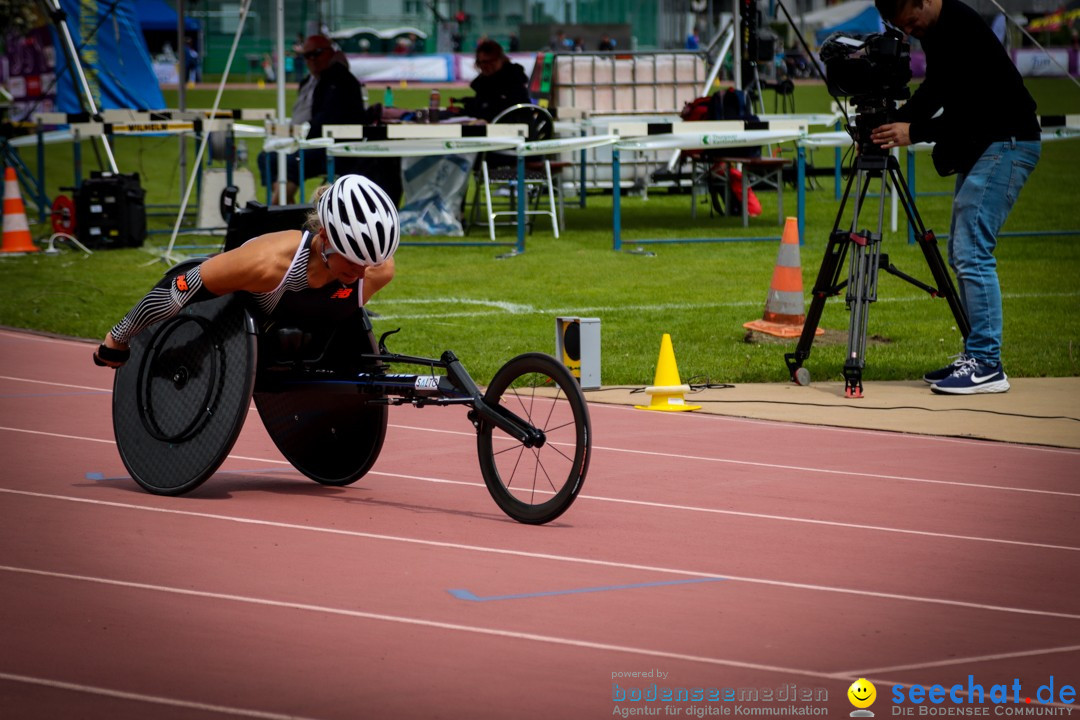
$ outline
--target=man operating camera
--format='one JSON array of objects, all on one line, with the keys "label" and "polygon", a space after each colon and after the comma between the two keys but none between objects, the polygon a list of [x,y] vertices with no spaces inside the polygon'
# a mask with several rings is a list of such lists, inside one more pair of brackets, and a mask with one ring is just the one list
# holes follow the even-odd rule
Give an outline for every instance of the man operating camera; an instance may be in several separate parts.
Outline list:
[{"label": "man operating camera", "polygon": [[896,115],[897,121],[881,125],[870,134],[874,143],[886,149],[927,141],[936,143],[933,154],[935,167],[942,176],[957,174],[948,244],[949,263],[957,277],[959,296],[971,327],[962,352],[953,363],[923,376],[934,392],[952,394],[1007,392],[1009,385],[1001,360],[1003,322],[1001,295],[994,254],[999,231],[1040,156],[1040,131],[1035,104],[1019,73],[990,28],[975,11],[959,0],[874,0],[882,17],[922,42],[927,64],[926,78]]}]

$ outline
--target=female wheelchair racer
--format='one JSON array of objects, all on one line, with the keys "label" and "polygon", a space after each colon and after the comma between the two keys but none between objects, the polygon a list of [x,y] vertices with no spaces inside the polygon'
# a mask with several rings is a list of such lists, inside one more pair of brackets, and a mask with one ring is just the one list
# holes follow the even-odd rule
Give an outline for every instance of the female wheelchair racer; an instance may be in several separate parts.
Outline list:
[{"label": "female wheelchair racer", "polygon": [[[286,458],[302,473],[325,485],[350,485],[370,470],[382,449],[390,405],[466,405],[477,435],[480,466],[487,488],[501,509],[520,522],[545,523],[564,513],[576,497],[587,472],[591,443],[589,413],[580,389],[565,367],[547,355],[529,352],[505,363],[483,394],[450,350],[435,359],[388,353],[384,335],[377,344],[363,303],[392,279],[399,232],[396,208],[384,191],[365,177],[348,174],[318,191],[304,231],[291,230],[264,234],[210,258],[177,264],[107,335],[93,356],[98,365],[117,368],[113,399],[114,428],[121,457],[137,483],[155,494],[176,495],[195,489],[219,468],[238,437],[252,397],[270,436]],[[428,371],[413,376],[388,372],[390,363],[422,364]]]}]

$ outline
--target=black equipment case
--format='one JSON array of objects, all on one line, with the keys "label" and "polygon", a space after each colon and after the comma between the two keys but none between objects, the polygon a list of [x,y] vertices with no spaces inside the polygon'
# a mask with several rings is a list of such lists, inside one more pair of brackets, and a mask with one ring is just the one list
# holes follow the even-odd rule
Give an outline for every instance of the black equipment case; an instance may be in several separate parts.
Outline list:
[{"label": "black equipment case", "polygon": [[236,209],[229,218],[224,248],[226,251],[234,249],[253,238],[267,233],[289,230],[301,230],[312,208],[312,204],[298,205],[274,206],[268,207],[256,201],[249,201],[244,208]]},{"label": "black equipment case", "polygon": [[125,175],[93,171],[89,179],[84,180],[75,193],[78,240],[91,249],[109,249],[141,246],[145,240],[147,228],[144,190],[141,186],[138,174]]}]

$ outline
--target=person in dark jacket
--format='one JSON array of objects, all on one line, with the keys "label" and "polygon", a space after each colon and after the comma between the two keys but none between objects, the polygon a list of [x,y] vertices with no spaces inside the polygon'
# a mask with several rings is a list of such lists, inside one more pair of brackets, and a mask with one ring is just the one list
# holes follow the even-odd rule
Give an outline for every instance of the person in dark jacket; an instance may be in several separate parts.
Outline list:
[{"label": "person in dark jacket", "polygon": [[475,93],[475,97],[465,98],[463,102],[463,114],[490,122],[503,110],[517,104],[531,102],[528,90],[528,79],[522,66],[510,60],[499,43],[493,40],[487,40],[478,44],[476,52],[476,66],[480,73],[472,82],[470,86]]},{"label": "person in dark jacket", "polygon": [[[337,51],[329,39],[321,35],[314,35],[307,38],[301,48],[301,54],[307,66],[308,74],[300,84],[292,115],[292,124],[297,125],[307,122],[311,125],[306,138],[320,138],[325,124],[364,124],[366,115],[362,86],[350,70],[343,53]],[[325,175],[327,170],[326,151],[313,149],[303,152],[305,180]],[[299,152],[286,156],[287,203],[294,204],[299,185]],[[269,177],[267,173],[267,152],[259,155],[259,167],[264,186],[277,181],[277,153],[269,153]],[[336,174],[346,174],[350,169],[339,168]],[[275,192],[275,201],[280,201]]]},{"label": "person in dark jacket", "polygon": [[1001,360],[1003,325],[1001,293],[994,255],[998,233],[1041,154],[1040,130],[1035,103],[1015,66],[987,23],[962,0],[874,0],[881,16],[904,32],[919,39],[926,54],[926,78],[896,115],[897,122],[882,124],[871,133],[872,142],[887,149],[924,141],[935,142],[933,157],[936,170],[943,176],[957,174],[948,245],[949,262],[956,276],[960,300],[972,328],[961,353],[953,363],[923,376],[935,393],[965,394],[1006,392],[1010,387]]}]

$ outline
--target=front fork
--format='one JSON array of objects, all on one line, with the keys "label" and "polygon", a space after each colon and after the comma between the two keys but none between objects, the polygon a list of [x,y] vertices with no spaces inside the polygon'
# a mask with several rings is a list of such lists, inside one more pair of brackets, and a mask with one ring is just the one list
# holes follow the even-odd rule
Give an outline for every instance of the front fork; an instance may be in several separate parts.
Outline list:
[{"label": "front fork", "polygon": [[442,354],[441,361],[447,371],[447,376],[454,387],[471,398],[472,409],[467,415],[478,431],[481,425],[481,420],[488,421],[519,441],[527,448],[542,447],[546,441],[545,433],[500,405],[490,405],[485,402],[478,387],[453,352],[448,350]]}]

